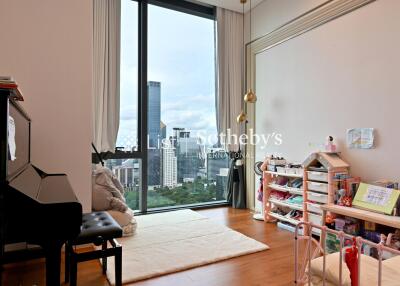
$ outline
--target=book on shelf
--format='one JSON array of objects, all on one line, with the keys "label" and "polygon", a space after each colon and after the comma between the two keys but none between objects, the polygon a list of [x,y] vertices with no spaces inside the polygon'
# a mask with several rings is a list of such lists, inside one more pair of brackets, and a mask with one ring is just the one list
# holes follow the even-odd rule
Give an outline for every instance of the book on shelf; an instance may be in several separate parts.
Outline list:
[{"label": "book on shelf", "polygon": [[0,84],[13,84],[17,85],[16,84],[15,80],[11,77],[7,76],[0,76]]},{"label": "book on shelf", "polygon": [[13,81],[13,78],[10,76],[1,76],[0,74],[0,80],[6,80]]},{"label": "book on shelf", "polygon": [[16,82],[12,77],[8,76],[0,76],[0,89],[2,89],[11,90],[12,96],[13,97],[17,100],[23,101],[24,100],[21,92],[19,88],[18,89],[18,85]]},{"label": "book on shelf", "polygon": [[371,211],[388,215],[392,214],[400,195],[400,191],[395,189],[372,185],[364,183],[360,183],[360,184],[355,197],[353,201],[353,207],[357,208]]},{"label": "book on shelf", "polygon": [[16,83],[12,83],[0,81],[0,87],[4,89],[7,89],[18,88],[18,85]]}]

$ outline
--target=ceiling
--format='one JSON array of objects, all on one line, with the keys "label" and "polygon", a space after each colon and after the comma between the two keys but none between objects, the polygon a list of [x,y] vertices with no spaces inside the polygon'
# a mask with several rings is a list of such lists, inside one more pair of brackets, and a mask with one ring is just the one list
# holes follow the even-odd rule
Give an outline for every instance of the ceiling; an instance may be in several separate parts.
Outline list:
[{"label": "ceiling", "polygon": [[[241,13],[243,8],[242,7],[242,3],[241,5],[240,0],[197,0],[197,1],[215,6],[220,7],[239,12]],[[263,1],[264,0],[251,0],[252,8],[254,7]],[[247,0],[247,2],[245,5],[245,12],[247,12],[248,11],[250,6],[249,3],[250,0]]]}]

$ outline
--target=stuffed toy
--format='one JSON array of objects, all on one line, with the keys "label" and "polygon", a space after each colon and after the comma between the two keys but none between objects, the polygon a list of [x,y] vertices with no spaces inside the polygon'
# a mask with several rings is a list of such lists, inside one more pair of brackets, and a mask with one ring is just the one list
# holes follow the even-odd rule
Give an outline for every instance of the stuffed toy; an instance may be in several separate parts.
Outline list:
[{"label": "stuffed toy", "polygon": [[353,238],[353,243],[351,247],[345,249],[345,253],[344,258],[346,264],[350,272],[351,284],[351,286],[357,286],[359,285],[358,280],[358,265],[359,261],[358,252],[358,248],[357,243],[355,238]]},{"label": "stuffed toy", "polygon": [[124,191],[123,187],[119,181],[109,168],[102,167],[98,167],[93,173],[93,183],[92,204],[93,210],[97,211],[112,210],[116,210],[121,212],[125,212],[128,207],[126,203],[124,196],[123,197]]},{"label": "stuffed toy", "polygon": [[328,136],[326,139],[325,147],[325,151],[328,152],[337,152],[337,148],[335,144],[334,143],[334,138],[332,136]]},{"label": "stuffed toy", "polygon": [[136,229],[136,221],[132,210],[127,206],[124,194],[124,189],[122,185],[114,174],[110,169],[100,166],[99,166],[93,171],[92,180],[92,209],[95,211],[108,211],[113,218],[118,222],[123,229],[125,236],[133,235]]}]

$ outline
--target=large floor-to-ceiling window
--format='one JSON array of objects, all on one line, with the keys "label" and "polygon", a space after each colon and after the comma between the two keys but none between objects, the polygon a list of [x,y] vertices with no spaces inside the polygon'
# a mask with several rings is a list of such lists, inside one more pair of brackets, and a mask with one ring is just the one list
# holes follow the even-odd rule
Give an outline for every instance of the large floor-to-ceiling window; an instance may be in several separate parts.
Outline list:
[{"label": "large floor-to-ceiling window", "polygon": [[144,211],[158,208],[218,203],[226,201],[226,187],[228,171],[228,158],[225,151],[218,147],[215,104],[216,89],[215,20],[214,9],[185,1],[163,0],[145,1],[121,0],[121,66],[120,124],[117,143],[117,152],[109,157],[106,163],[121,181],[125,188],[127,201],[131,208]]}]

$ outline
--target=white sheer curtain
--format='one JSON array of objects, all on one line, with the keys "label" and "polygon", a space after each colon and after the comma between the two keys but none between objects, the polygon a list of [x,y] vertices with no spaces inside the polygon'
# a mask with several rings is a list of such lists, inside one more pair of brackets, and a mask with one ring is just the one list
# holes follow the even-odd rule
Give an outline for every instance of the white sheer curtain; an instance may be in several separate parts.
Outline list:
[{"label": "white sheer curtain", "polygon": [[100,153],[108,151],[114,152],[116,143],[119,125],[120,105],[119,94],[120,90],[119,81],[120,51],[120,17],[121,13],[120,0],[93,0],[93,90],[94,94],[93,105],[93,142]]},{"label": "white sheer curtain", "polygon": [[[229,128],[232,135],[240,136],[240,125],[236,122],[236,118],[242,110],[243,76],[243,15],[236,12],[221,8],[217,8],[217,50],[218,88],[218,93],[216,99],[217,122],[218,134],[222,133],[226,134]],[[238,151],[238,144],[229,144],[223,147],[231,151]]]}]

